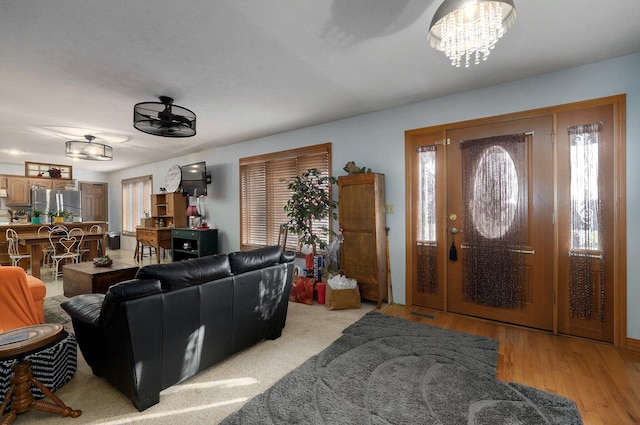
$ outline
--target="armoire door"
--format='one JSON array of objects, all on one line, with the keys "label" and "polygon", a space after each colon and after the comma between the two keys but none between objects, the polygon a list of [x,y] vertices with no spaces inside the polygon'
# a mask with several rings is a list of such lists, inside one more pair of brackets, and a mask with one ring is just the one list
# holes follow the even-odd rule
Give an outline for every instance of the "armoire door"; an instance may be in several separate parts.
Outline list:
[{"label": "armoire door", "polygon": [[339,200],[338,204],[339,212],[338,216],[343,238],[340,248],[340,266],[347,277],[357,281],[362,299],[376,301],[378,309],[383,301],[388,299],[387,272],[386,226],[385,205],[385,192],[384,175],[376,173],[364,173],[338,177]]}]

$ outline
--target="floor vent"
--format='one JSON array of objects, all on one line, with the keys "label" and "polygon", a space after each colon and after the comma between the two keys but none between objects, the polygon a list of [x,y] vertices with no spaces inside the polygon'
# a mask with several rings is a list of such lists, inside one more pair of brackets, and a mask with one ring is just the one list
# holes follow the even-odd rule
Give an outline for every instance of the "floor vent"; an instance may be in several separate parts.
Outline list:
[{"label": "floor vent", "polygon": [[428,314],[417,312],[410,312],[410,315],[418,316],[419,317],[431,319],[435,319],[435,316]]}]

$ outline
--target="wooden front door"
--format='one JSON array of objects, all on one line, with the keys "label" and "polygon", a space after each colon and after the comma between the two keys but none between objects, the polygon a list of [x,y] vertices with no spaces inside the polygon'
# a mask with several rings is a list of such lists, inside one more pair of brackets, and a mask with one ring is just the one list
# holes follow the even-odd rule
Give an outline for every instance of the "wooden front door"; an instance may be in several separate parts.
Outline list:
[{"label": "wooden front door", "polygon": [[[447,244],[453,244],[457,259],[447,261],[448,288],[447,307],[449,311],[548,330],[553,329],[553,171],[552,116],[542,116],[486,126],[457,129],[446,132],[450,143],[447,147]],[[471,157],[465,149],[476,152]]]},{"label": "wooden front door", "polygon": [[[624,95],[505,116],[406,131],[406,153],[408,193],[407,227],[407,299],[409,304],[604,341],[622,345],[625,331],[626,240],[624,229],[625,218],[624,115]],[[517,238],[508,239],[514,231],[518,228]],[[475,146],[475,154],[468,153]]]}]

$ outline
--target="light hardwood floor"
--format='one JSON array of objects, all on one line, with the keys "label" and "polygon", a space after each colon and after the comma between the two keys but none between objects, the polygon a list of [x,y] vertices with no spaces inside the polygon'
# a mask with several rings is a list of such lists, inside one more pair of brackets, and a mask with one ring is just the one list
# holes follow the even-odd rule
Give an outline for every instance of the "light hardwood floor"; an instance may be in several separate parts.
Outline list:
[{"label": "light hardwood floor", "polygon": [[[625,425],[640,424],[640,353],[616,348],[606,344],[511,326],[463,316],[424,309],[392,305],[384,313],[418,322],[425,323],[445,328],[493,338],[499,340],[497,378],[504,381],[520,383],[566,397],[576,402],[585,425]],[[428,317],[415,316],[411,312],[432,316]]]}]

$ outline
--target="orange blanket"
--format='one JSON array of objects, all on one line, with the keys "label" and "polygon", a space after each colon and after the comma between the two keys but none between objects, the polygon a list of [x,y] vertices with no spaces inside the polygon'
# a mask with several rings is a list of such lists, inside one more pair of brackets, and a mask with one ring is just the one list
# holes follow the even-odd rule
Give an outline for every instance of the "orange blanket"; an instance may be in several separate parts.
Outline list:
[{"label": "orange blanket", "polygon": [[[34,288],[33,292],[29,286],[27,276],[25,272],[21,267],[0,267],[0,333],[21,327],[44,323],[44,314],[42,306],[43,300],[46,293],[46,287],[39,279],[33,278],[31,283]],[[38,294],[38,307],[34,299],[34,292]],[[40,293],[43,297],[39,297]]]}]

